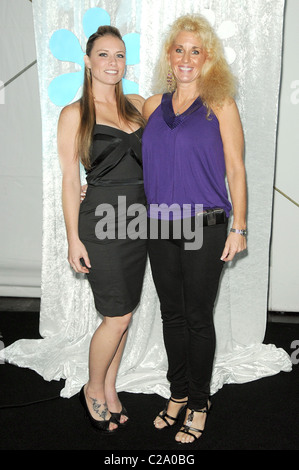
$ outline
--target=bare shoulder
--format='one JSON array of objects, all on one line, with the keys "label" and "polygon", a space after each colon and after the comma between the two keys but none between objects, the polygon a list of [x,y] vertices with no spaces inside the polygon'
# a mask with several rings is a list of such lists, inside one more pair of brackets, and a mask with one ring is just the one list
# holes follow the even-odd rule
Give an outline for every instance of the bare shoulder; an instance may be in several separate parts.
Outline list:
[{"label": "bare shoulder", "polygon": [[226,146],[232,143],[237,144],[243,147],[244,141],[243,128],[238,108],[236,103],[234,99],[226,100],[220,110],[215,113],[218,119],[221,136],[223,141]]},{"label": "bare shoulder", "polygon": [[75,101],[77,102],[71,103],[72,104],[66,106],[61,110],[59,118],[59,126],[71,126],[78,125],[80,120],[80,105],[79,101]]},{"label": "bare shoulder", "polygon": [[162,97],[164,95],[160,94],[155,94],[157,95],[153,95],[147,99],[145,101],[143,108],[143,114],[144,118],[148,120],[150,116],[161,103]]},{"label": "bare shoulder", "polygon": [[130,94],[126,95],[127,99],[137,108],[140,113],[142,113],[142,111],[145,100],[143,97],[137,94]]},{"label": "bare shoulder", "polygon": [[222,106],[214,109],[213,110],[218,119],[221,120],[225,119],[229,117],[238,117],[239,113],[237,105],[234,99],[233,98],[229,98],[224,101],[224,102]]}]

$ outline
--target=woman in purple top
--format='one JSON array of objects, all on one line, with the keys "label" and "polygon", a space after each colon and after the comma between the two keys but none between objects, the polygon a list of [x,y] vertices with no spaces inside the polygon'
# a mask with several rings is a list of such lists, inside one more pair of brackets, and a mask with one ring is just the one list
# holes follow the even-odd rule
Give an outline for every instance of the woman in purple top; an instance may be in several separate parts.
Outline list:
[{"label": "woman in purple top", "polygon": [[[210,386],[215,349],[215,333],[213,321],[213,310],[223,264],[234,258],[235,254],[246,249],[246,180],[243,159],[243,132],[237,107],[234,100],[234,79],[225,60],[221,44],[207,21],[203,17],[187,15],[176,20],[172,26],[165,43],[159,70],[169,86],[169,93],[151,96],[144,104],[144,115],[148,122],[143,135],[143,164],[145,189],[149,210],[149,254],[154,281],[160,301],[165,345],[168,359],[168,379],[170,383],[171,398],[167,402],[165,409],[159,413],[154,422],[155,428],[160,429],[173,425],[177,421],[179,413],[186,408],[185,422],[175,436],[176,442],[191,443],[201,436],[205,426],[206,417],[211,405],[209,398]],[[189,223],[194,237],[194,245],[185,243],[190,239],[185,230]],[[227,236],[227,222],[232,208],[233,214],[232,230]],[[196,235],[199,229],[203,240],[196,244]],[[230,200],[227,193],[225,174],[229,185]]]}]

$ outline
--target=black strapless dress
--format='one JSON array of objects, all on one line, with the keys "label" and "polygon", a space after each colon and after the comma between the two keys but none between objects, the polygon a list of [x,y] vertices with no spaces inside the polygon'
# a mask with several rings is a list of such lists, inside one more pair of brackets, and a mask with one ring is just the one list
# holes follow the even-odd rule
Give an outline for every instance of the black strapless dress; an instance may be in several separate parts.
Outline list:
[{"label": "black strapless dress", "polygon": [[142,129],[130,133],[105,125],[96,124],[94,128],[91,158],[91,169],[86,172],[86,176],[88,187],[86,196],[80,207],[79,220],[79,236],[86,248],[90,259],[91,267],[87,275],[94,297],[96,309],[104,316],[121,316],[133,311],[139,302],[142,288],[147,255],[146,222],[146,199],[144,191],[143,180],[141,144]]}]

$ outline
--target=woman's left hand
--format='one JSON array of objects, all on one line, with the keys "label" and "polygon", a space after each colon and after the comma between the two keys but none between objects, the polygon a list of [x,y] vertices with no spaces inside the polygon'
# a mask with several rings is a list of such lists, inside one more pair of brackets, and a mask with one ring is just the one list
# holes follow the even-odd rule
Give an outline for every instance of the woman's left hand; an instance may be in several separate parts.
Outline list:
[{"label": "woman's left hand", "polygon": [[233,259],[236,254],[241,252],[245,250],[247,246],[246,238],[242,235],[237,233],[230,232],[227,238],[223,252],[221,258],[222,261],[227,262],[233,260]]}]

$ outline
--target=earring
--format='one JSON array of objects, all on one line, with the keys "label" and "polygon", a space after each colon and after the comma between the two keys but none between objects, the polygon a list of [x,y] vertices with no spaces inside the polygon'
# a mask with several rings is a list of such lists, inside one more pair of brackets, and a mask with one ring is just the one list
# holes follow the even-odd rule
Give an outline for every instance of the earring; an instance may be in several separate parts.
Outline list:
[{"label": "earring", "polygon": [[174,82],[174,76],[171,68],[169,66],[167,77],[167,85],[169,92],[173,91],[174,87],[173,80]]}]

